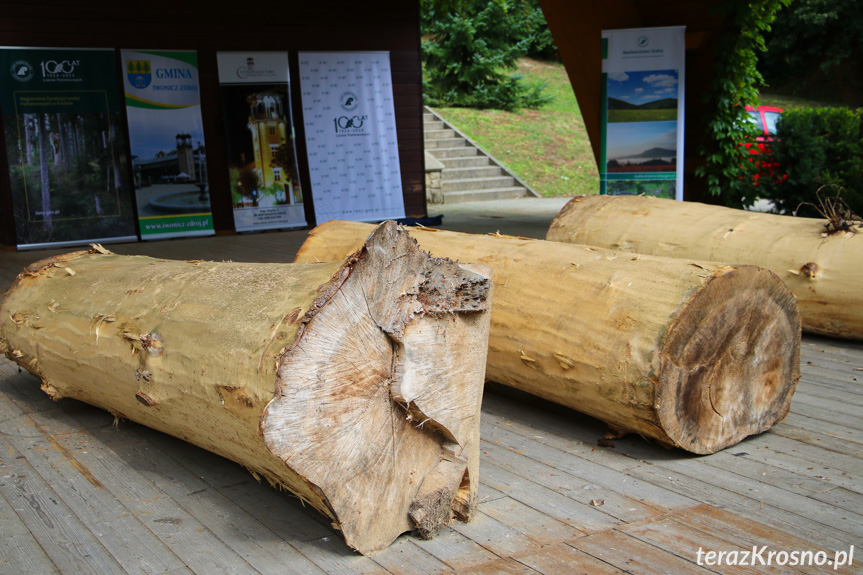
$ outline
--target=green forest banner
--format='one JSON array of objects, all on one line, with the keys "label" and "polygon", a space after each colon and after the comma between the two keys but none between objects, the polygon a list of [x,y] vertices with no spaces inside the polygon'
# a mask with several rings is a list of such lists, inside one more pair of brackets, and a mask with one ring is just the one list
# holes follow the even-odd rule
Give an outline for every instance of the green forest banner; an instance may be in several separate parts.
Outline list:
[{"label": "green forest banner", "polygon": [[219,52],[217,56],[222,106],[227,137],[229,176],[235,226],[237,232],[305,226],[306,222],[296,157],[294,133],[291,111],[288,52]]},{"label": "green forest banner", "polygon": [[0,84],[0,96],[17,246],[20,250],[35,247],[73,245],[97,242],[137,241],[124,134],[120,124],[121,106],[117,87],[115,52],[110,49],[46,49],[0,48],[0,72],[5,80]]},{"label": "green forest banner", "polygon": [[123,50],[121,54],[135,191],[141,236],[145,241],[183,236],[214,235],[207,173],[207,160],[200,106],[197,53],[193,51],[135,51]]},{"label": "green forest banner", "polygon": [[603,59],[600,178],[600,194],[646,194],[683,200],[683,163],[681,155],[684,143],[685,27],[680,27],[607,30],[602,31]]}]

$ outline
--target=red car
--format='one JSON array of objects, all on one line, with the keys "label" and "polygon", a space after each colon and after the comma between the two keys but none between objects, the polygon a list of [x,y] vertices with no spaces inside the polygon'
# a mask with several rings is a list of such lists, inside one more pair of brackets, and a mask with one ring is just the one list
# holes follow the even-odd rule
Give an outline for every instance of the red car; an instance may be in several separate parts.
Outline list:
[{"label": "red car", "polygon": [[784,109],[776,107],[766,106],[760,106],[756,108],[747,105],[746,110],[752,120],[757,126],[758,130],[764,135],[758,137],[758,142],[770,141],[775,137],[777,121]]},{"label": "red car", "polygon": [[772,144],[776,139],[776,128],[777,122],[783,110],[782,108],[767,106],[758,106],[757,108],[747,105],[746,110],[761,135],[757,136],[755,144],[744,144],[748,152],[756,157],[750,159],[759,167],[759,172],[753,176],[756,185],[758,180],[765,171],[773,179],[777,163],[773,160],[770,148]]}]

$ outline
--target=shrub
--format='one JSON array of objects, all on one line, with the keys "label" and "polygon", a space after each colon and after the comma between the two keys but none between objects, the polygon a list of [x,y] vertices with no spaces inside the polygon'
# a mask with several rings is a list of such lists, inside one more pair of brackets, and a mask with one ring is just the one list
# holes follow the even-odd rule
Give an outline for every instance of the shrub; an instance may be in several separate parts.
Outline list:
[{"label": "shrub", "polygon": [[760,197],[772,200],[779,211],[810,217],[820,217],[814,206],[820,205],[818,192],[822,187],[827,186],[820,194],[821,198],[841,193],[841,197],[855,213],[863,215],[863,111],[844,108],[814,108],[784,111],[777,126],[777,141],[771,146],[775,164],[772,177],[764,175],[758,179],[757,193]]},{"label": "shrub", "polygon": [[527,52],[534,37],[520,32],[507,2],[469,2],[464,11],[447,13],[427,21],[429,39],[423,41],[423,59],[425,67],[424,90],[426,104],[437,106],[492,108],[512,111],[521,108],[537,108],[551,99],[541,93],[544,86],[528,86],[522,83],[520,74],[509,75],[504,70],[515,69],[518,59]]}]

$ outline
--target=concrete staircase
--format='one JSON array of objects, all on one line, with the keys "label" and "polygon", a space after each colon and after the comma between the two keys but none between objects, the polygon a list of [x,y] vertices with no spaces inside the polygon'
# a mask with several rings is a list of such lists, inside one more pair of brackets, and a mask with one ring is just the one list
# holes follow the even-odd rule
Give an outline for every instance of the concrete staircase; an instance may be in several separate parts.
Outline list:
[{"label": "concrete staircase", "polygon": [[441,172],[441,186],[445,203],[449,204],[487,200],[508,199],[523,197],[541,197],[516,177],[467,137],[426,107],[424,111],[424,133],[425,151],[442,163],[444,168]]}]

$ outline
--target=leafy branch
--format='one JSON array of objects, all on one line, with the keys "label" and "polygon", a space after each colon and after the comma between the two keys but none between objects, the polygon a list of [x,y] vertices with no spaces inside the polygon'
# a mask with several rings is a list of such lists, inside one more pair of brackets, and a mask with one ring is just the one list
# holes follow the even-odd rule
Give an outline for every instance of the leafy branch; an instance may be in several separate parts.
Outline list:
[{"label": "leafy branch", "polygon": [[706,97],[715,113],[707,122],[710,144],[702,147],[699,152],[706,162],[696,169],[696,176],[706,179],[707,187],[711,194],[722,198],[725,204],[731,207],[742,207],[750,205],[757,199],[752,193],[750,182],[756,168],[744,144],[753,142],[757,133],[745,110],[747,104],[758,105],[758,88],[764,85],[764,79],[757,69],[758,53],[766,50],[765,35],[780,9],[789,4],[791,0],[727,0],[718,6],[725,18],[725,29],[717,45],[714,74],[710,90]]}]

